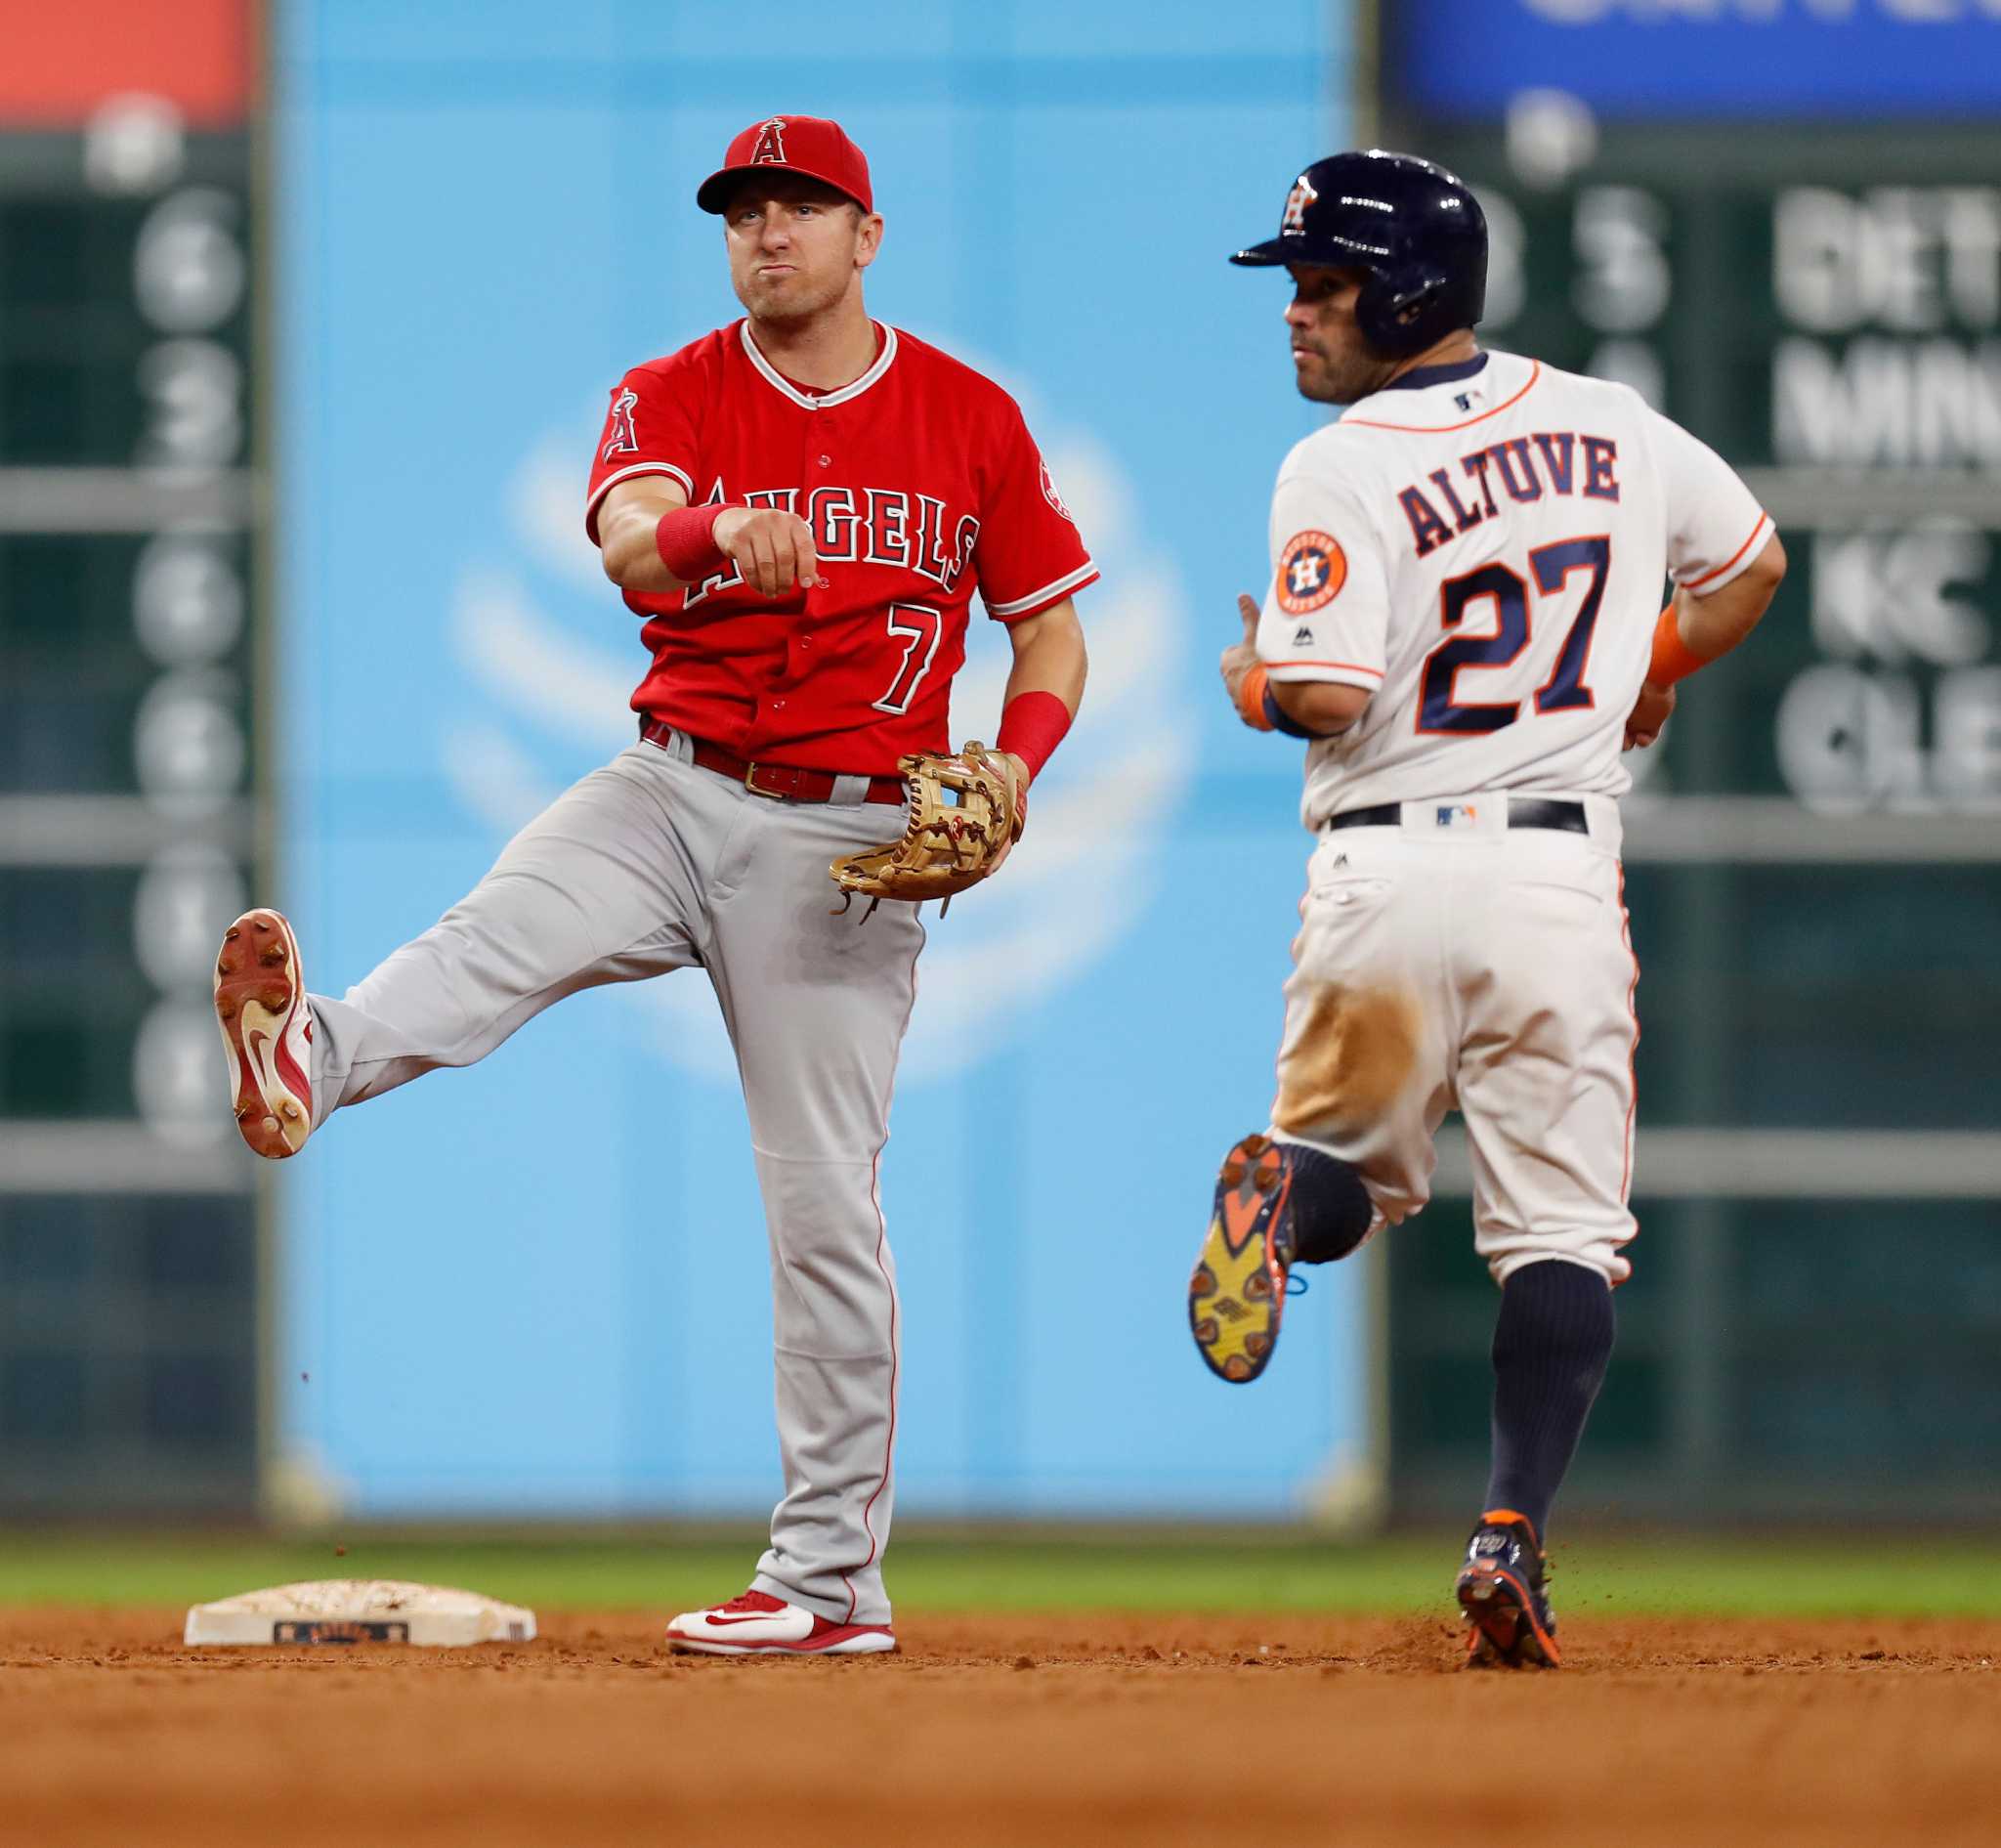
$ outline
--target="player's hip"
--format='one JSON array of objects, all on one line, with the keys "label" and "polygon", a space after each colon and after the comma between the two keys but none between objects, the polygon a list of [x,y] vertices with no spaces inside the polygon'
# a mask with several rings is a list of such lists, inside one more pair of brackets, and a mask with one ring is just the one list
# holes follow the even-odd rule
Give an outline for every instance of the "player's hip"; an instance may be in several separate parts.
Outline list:
[{"label": "player's hip", "polygon": [[1436,970],[1477,968],[1483,961],[1513,963],[1530,954],[1604,956],[1623,942],[1625,921],[1617,809],[1611,798],[1589,795],[1476,792],[1346,811],[1322,829],[1309,861],[1297,959],[1302,968],[1388,965]]},{"label": "player's hip", "polygon": [[1617,865],[1624,840],[1617,799],[1603,793],[1572,789],[1458,790],[1417,797],[1339,801],[1315,821],[1315,861],[1364,858],[1386,867],[1465,863],[1477,868],[1555,856]]},{"label": "player's hip", "polygon": [[[1316,747],[1309,754],[1301,810],[1304,825],[1317,830],[1344,813],[1398,802],[1470,807],[1478,818],[1460,817],[1457,825],[1506,826],[1505,817],[1497,820],[1495,800],[1506,795],[1581,799],[1597,796],[1612,804],[1630,789],[1632,780],[1619,749],[1622,734],[1599,724],[1595,713],[1577,715],[1577,723],[1591,728],[1553,750],[1536,749],[1525,720],[1491,736],[1462,740],[1456,750],[1442,740],[1407,736],[1360,740],[1346,752]],[[1601,837],[1616,823],[1616,807],[1600,807],[1593,814],[1594,831]],[[1554,726],[1570,714],[1548,720]]]}]

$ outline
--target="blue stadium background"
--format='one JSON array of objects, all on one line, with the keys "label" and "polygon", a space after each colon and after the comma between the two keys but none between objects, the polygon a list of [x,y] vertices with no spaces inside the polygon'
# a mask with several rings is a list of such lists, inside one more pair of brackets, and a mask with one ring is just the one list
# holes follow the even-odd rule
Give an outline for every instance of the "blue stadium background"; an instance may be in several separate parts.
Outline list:
[{"label": "blue stadium background", "polygon": [[[1224,253],[1269,229],[1293,170],[1342,141],[1351,79],[1345,8],[1296,0],[1232,11],[1193,2],[873,5],[866,30],[794,0],[761,8],[752,36],[726,7],[319,0],[278,13],[279,575],[281,891],[302,926],[315,986],[341,989],[474,883],[518,820],[630,736],[622,700],[643,665],[631,620],[600,578],[575,520],[607,388],[623,368],[734,317],[716,229],[690,197],[735,129],[772,110],[837,115],[870,152],[889,238],[869,289],[873,312],[992,367],[1020,394],[1107,575],[1081,602],[1098,656],[1084,719],[1039,794],[1038,827],[1005,881],[936,926],[884,1177],[907,1311],[900,1495],[904,1511],[1272,1514],[1369,1490],[1368,1323],[1356,1277],[1330,1277],[1297,1315],[1258,1418],[1201,1369],[1184,1330],[1182,1287],[1219,1149],[1264,1112],[1301,863],[1295,749],[1245,735],[1215,694],[1214,652],[1236,629],[1232,594],[1261,578],[1268,483],[1313,414],[1291,394],[1275,282],[1227,269]],[[280,1441],[290,1463],[363,1513],[726,1511],[774,1498],[765,1243],[740,1106],[701,976],[565,1003],[487,1062],[348,1113],[282,1181]],[[1077,811],[1086,776],[1109,792],[1099,846]],[[974,669],[997,687],[1001,638],[976,633]],[[958,731],[993,723],[972,686]]]}]

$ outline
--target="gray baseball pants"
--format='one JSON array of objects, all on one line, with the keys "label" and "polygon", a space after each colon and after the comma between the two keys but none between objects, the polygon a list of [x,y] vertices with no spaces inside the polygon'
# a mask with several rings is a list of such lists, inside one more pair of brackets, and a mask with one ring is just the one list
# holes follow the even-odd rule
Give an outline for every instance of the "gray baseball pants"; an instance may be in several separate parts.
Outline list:
[{"label": "gray baseball pants", "polygon": [[843,779],[832,803],[771,800],[689,761],[689,741],[677,735],[666,749],[640,742],[574,787],[511,841],[488,876],[435,926],[392,955],[341,1000],[313,995],[315,1128],[338,1107],[376,1096],[435,1068],[475,1063],[548,1005],[583,988],[702,967],[714,986],[737,1055],[771,1244],[777,1403],[785,1490],[753,1586],[839,1622],[882,1624],[890,1615],[880,1569],[893,1507],[892,1451],[898,1395],[899,1305],[877,1185],[892,1088],[924,935],[914,905],[887,902],[863,925],[861,902],[843,918],[827,869],[833,856],[901,833],[904,810],[863,801],[864,779]]}]

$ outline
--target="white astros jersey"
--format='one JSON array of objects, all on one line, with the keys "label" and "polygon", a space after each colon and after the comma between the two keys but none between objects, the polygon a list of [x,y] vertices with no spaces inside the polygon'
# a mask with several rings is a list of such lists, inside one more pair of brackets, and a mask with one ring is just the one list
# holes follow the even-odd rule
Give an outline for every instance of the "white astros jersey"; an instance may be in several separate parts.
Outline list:
[{"label": "white astros jersey", "polygon": [[1256,640],[1272,681],[1335,681],[1370,690],[1371,701],[1349,732],[1309,748],[1302,818],[1312,828],[1344,808],[1493,791],[1620,795],[1631,781],[1621,761],[1624,723],[1644,678],[1665,577],[1697,595],[1717,590],[1755,561],[1773,529],[1747,488],[1716,453],[1627,389],[1503,352],[1413,372],[1295,446],[1280,471],[1269,523],[1273,572]]}]

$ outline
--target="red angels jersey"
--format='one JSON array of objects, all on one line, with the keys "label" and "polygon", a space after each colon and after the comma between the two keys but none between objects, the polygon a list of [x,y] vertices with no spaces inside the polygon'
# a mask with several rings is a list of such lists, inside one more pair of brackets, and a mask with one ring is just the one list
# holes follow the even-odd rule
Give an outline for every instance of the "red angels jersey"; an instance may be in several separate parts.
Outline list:
[{"label": "red angels jersey", "polygon": [[1273,573],[1256,641],[1273,681],[1331,681],[1368,689],[1373,698],[1348,732],[1309,747],[1302,819],[1313,828],[1341,809],[1502,790],[1620,795],[1631,784],[1621,758],[1625,721],[1645,675],[1666,579],[1699,596],[1722,588],[1756,559],[1774,528],[1740,479],[1713,451],[1650,408],[1631,389],[1496,351],[1457,365],[1419,368],[1298,444],[1282,465],[1269,523]]},{"label": "red angels jersey", "polygon": [[788,509],[810,524],[825,585],[769,600],[748,585],[732,563],[703,581],[661,595],[625,591],[654,663],[631,699],[635,710],[759,761],[851,774],[892,774],[902,753],[949,751],[949,684],[964,660],[970,599],[977,588],[991,617],[1011,623],[1047,609],[1098,576],[1015,403],[1000,387],[927,343],[883,326],[876,361],[855,381],[819,393],[786,379],[757,348],[747,322],[739,322],[629,371],[615,390],[589,482],[585,524],[595,541],[597,510],[612,486],[642,474],[679,481],[692,503]]}]

